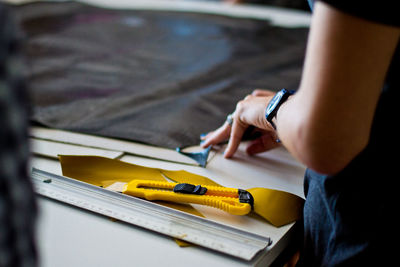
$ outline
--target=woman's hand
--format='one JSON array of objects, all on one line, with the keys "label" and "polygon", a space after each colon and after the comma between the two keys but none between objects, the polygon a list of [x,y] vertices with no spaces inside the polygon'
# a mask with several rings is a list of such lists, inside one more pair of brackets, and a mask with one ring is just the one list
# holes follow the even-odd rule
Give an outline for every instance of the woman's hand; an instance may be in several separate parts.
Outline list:
[{"label": "woman's hand", "polygon": [[278,146],[277,137],[275,130],[271,126],[265,119],[265,110],[267,105],[275,93],[267,90],[256,90],[250,95],[246,96],[246,98],[238,103],[235,111],[232,115],[233,117],[233,122],[231,126],[227,121],[219,128],[203,137],[202,138],[203,142],[202,147],[206,148],[211,145],[215,145],[229,139],[228,145],[224,154],[225,158],[229,158],[233,156],[237,149],[247,128],[250,126],[255,126],[262,134],[260,137],[252,141],[247,148],[246,152],[251,155],[269,150]]}]

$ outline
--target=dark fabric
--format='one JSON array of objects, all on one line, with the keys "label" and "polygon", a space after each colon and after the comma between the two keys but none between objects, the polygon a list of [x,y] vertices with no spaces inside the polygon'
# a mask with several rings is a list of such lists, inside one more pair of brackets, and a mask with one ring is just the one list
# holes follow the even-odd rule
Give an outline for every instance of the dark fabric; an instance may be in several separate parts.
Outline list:
[{"label": "dark fabric", "polygon": [[[323,175],[310,170],[306,171],[304,187],[306,198],[304,210],[304,248],[299,266],[385,266],[396,265],[399,246],[395,240],[400,236],[400,231],[397,225],[397,213],[400,202],[398,195],[398,158],[397,154],[400,148],[398,136],[395,129],[398,120],[399,112],[397,108],[400,90],[400,50],[398,46],[387,75],[386,81],[376,110],[368,146],[342,171],[336,175],[332,176]],[[363,17],[364,4],[356,1],[326,1],[340,9],[346,3],[344,10],[358,9],[357,14],[366,19],[370,18],[371,12],[369,8],[364,9],[366,13]],[[383,15],[382,7],[377,7],[377,13],[375,17],[380,17],[383,23],[393,22],[396,18],[391,16],[391,11],[387,11],[387,16]],[[391,9],[390,5],[386,5],[386,9]]]},{"label": "dark fabric", "polygon": [[29,82],[33,98],[33,121],[51,127],[137,141],[164,147],[172,148],[198,144],[200,134],[215,129],[223,123],[227,115],[234,110],[237,102],[256,88],[266,88],[277,90],[283,87],[297,88],[300,78],[307,34],[308,30],[303,28],[291,29],[272,26],[267,21],[233,18],[214,15],[159,11],[114,10],[98,8],[77,3],[36,3],[15,7],[20,19],[20,23],[28,37],[26,54],[30,62]]},{"label": "dark fabric", "polygon": [[396,26],[400,26],[400,19],[399,14],[398,1],[388,0],[379,1],[379,2],[371,0],[358,1],[338,0],[322,0],[320,1],[325,2],[347,13],[372,21],[386,24]]},{"label": "dark fabric", "polygon": [[35,248],[34,237],[36,206],[32,186],[27,171],[27,165],[29,153],[27,138],[27,131],[28,119],[26,109],[26,94],[21,75],[23,70],[21,59],[18,54],[18,32],[10,14],[4,6],[0,3],[0,120],[1,124],[0,131],[0,267],[29,267],[37,265],[37,256]]}]

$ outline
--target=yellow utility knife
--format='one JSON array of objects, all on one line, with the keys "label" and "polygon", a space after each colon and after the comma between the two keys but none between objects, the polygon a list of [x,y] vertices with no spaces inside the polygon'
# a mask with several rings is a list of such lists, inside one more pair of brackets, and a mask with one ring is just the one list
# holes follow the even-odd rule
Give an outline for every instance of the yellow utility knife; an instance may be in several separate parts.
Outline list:
[{"label": "yellow utility knife", "polygon": [[246,215],[251,211],[254,201],[253,197],[247,190],[228,188],[217,186],[210,186],[194,185],[186,183],[181,183],[165,182],[146,180],[133,180],[128,183],[117,182],[107,187],[109,190],[121,192],[125,194],[149,200],[160,200],[181,203],[187,203],[205,205],[220,209],[235,215]]}]

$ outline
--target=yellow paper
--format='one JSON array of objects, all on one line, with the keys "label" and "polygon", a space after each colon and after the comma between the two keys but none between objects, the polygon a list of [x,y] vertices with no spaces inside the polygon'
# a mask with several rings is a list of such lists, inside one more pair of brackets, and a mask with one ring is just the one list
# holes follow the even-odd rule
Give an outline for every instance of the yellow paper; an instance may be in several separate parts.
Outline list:
[{"label": "yellow paper", "polygon": [[171,171],[159,169],[162,174],[169,178],[169,179],[179,183],[189,183],[199,185],[200,185],[221,186],[210,179],[206,177],[194,174],[183,170],[175,171]]},{"label": "yellow paper", "polygon": [[[189,183],[194,184],[220,186],[209,178],[182,170],[175,171],[146,167],[122,162],[118,160],[95,156],[59,156],[62,168],[63,175],[95,185],[105,187],[116,182],[128,182],[135,179],[161,181],[166,181],[164,176],[178,183]],[[247,189],[252,195],[254,199],[253,211],[277,227],[293,222],[301,218],[303,204],[305,200],[295,195],[287,192],[265,188],[253,188]],[[176,206],[176,203],[170,203],[167,205],[199,216],[201,214],[190,205],[182,205]]]},{"label": "yellow paper", "polygon": [[128,182],[135,179],[139,179],[161,181],[166,181],[159,170],[132,164],[125,163],[121,161],[102,157],[92,156],[67,156],[59,155],[59,158],[62,168],[63,175],[69,177],[98,186],[103,186],[105,187],[115,182]]},{"label": "yellow paper", "polygon": [[296,195],[281,191],[264,188],[251,188],[246,191],[250,192],[254,199],[254,206],[253,208],[254,212],[270,222],[272,224],[277,227],[282,226],[295,221],[301,218],[304,200]]}]

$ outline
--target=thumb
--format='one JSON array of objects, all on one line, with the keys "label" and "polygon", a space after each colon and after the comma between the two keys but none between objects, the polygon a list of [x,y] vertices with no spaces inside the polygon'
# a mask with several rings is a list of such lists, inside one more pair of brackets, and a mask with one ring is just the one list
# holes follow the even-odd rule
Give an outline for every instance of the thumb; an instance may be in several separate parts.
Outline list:
[{"label": "thumb", "polygon": [[281,145],[279,144],[281,143],[277,142],[277,139],[275,135],[270,133],[267,133],[262,136],[252,141],[251,142],[248,146],[246,150],[246,152],[250,155],[252,155],[270,150],[279,146]]}]

